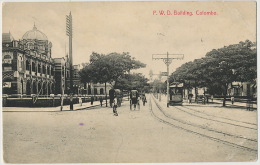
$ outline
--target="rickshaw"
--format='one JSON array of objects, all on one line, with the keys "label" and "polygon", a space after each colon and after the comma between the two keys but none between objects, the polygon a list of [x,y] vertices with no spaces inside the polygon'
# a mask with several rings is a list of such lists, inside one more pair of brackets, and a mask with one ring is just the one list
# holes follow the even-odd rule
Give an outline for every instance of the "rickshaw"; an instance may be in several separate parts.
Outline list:
[{"label": "rickshaw", "polygon": [[137,105],[137,109],[140,110],[139,95],[138,91],[136,90],[131,90],[130,93],[130,110],[132,110],[132,106],[134,105],[134,111],[136,108]]}]

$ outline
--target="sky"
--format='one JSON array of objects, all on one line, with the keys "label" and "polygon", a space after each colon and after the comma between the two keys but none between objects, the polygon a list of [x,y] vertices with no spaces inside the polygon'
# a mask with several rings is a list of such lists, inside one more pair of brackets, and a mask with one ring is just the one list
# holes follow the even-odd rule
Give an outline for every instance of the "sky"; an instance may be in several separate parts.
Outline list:
[{"label": "sky", "polygon": [[[84,63],[89,61],[89,56],[94,52],[105,54],[116,52],[120,53],[125,52],[129,52],[131,56],[140,61],[147,64],[146,68],[137,70],[136,72],[141,72],[149,79],[149,71],[152,70],[154,74],[166,71],[166,66],[162,60],[152,60],[152,54],[184,54],[184,60],[173,60],[170,66],[170,72],[172,72],[183,63],[204,57],[206,53],[212,50],[247,40],[256,41],[256,2],[251,1],[247,2],[227,2],[221,1],[217,2],[197,1],[192,2],[76,2],[63,2],[49,3],[45,2],[15,3],[10,2],[2,4],[2,32],[11,32],[12,36],[17,40],[21,39],[26,32],[32,29],[35,23],[36,27],[47,36],[49,41],[53,43],[52,54],[53,58],[65,57],[65,49],[68,53],[68,36],[66,36],[66,17],[71,11],[73,19],[73,64],[79,64]],[[216,12],[216,15],[197,15],[195,11]],[[193,16],[185,15],[174,15],[175,11],[180,12],[192,12]],[[160,15],[160,11],[164,11],[166,15]]]}]

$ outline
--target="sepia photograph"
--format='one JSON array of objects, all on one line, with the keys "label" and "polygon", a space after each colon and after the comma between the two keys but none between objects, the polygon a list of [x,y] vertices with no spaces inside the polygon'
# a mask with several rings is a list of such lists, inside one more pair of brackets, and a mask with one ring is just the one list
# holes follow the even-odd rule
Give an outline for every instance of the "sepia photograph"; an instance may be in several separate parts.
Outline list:
[{"label": "sepia photograph", "polygon": [[2,113],[2,164],[41,164],[110,163],[225,163],[238,162],[258,164],[257,66],[257,1],[246,1],[108,1],[12,2],[2,1],[2,93]]}]

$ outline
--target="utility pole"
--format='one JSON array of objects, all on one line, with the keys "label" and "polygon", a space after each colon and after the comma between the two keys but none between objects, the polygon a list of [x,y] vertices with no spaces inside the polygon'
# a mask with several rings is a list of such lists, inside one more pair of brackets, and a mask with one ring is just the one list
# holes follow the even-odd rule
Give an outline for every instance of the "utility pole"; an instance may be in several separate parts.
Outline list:
[{"label": "utility pole", "polygon": [[173,59],[182,59],[184,58],[184,54],[169,54],[167,51],[167,54],[153,54],[152,57],[153,60],[163,60],[167,67],[167,107],[169,107],[169,66],[172,62]]},{"label": "utility pole", "polygon": [[69,15],[66,15],[66,33],[68,37],[69,35],[69,53],[70,69],[70,110],[73,110],[73,66],[72,49],[72,38],[73,34],[72,33],[72,18],[71,11]]}]

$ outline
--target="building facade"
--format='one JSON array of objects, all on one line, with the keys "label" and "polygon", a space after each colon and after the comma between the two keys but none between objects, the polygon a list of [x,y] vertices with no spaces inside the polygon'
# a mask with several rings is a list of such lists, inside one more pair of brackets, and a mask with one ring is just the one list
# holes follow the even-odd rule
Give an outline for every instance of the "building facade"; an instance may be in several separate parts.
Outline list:
[{"label": "building facade", "polygon": [[[51,94],[70,94],[70,60],[67,56],[60,58],[52,58],[52,43],[48,41],[48,39],[46,35],[37,29],[37,28],[34,24],[34,27],[23,35],[21,40],[15,40],[10,33],[2,33],[2,70],[3,94],[18,97],[24,96],[31,97],[33,93],[34,95],[43,97],[48,96]],[[73,83],[73,94],[80,95],[105,95],[105,85],[101,84],[87,83],[85,84],[80,81],[79,71],[81,70],[80,65],[73,65],[73,75],[72,79]],[[111,90],[111,85],[107,83],[107,94],[110,88]]]},{"label": "building facade", "polygon": [[244,96],[252,98],[257,98],[257,85],[255,80],[255,83],[249,82],[233,82],[229,85],[228,90],[228,94],[231,96]]},{"label": "building facade", "polygon": [[54,62],[51,51],[52,47],[52,43],[48,41],[48,39],[46,35],[40,31],[34,26],[33,29],[28,31],[23,35],[22,40],[16,40],[12,37],[11,33],[2,33],[2,70],[3,90],[3,94],[14,95],[29,95],[33,94],[40,95],[48,95],[54,92],[55,87],[54,70]]}]

